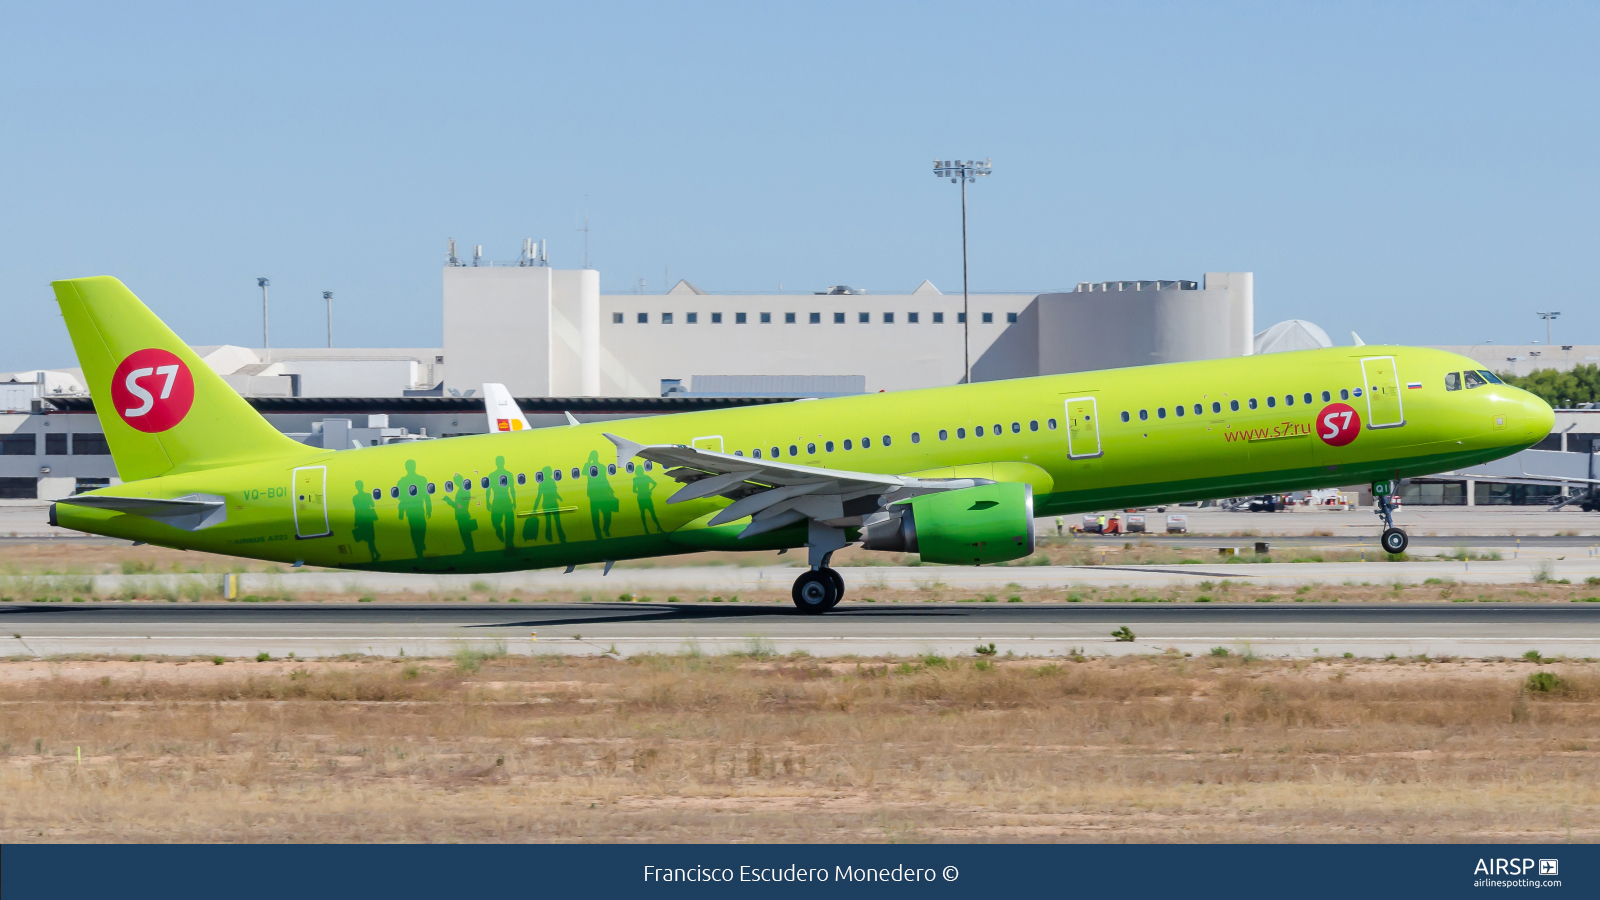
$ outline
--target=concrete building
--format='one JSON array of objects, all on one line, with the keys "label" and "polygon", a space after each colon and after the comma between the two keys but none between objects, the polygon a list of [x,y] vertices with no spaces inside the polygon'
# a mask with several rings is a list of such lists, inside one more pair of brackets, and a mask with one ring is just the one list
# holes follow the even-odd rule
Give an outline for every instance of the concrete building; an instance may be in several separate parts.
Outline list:
[{"label": "concrete building", "polygon": [[1519,376],[1526,376],[1539,369],[1552,369],[1568,371],[1578,366],[1600,364],[1600,345],[1501,345],[1489,342],[1470,346],[1442,346],[1437,349],[1461,354],[1478,361],[1486,368],[1499,373],[1508,373]]}]

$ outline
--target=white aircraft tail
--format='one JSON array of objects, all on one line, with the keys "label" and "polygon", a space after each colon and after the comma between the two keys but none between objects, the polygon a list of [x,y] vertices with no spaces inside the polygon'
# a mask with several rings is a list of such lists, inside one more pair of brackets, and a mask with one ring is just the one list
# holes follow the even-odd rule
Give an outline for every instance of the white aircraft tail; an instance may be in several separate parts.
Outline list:
[{"label": "white aircraft tail", "polygon": [[527,430],[531,427],[522,412],[504,385],[497,383],[483,383],[483,390],[490,433]]}]

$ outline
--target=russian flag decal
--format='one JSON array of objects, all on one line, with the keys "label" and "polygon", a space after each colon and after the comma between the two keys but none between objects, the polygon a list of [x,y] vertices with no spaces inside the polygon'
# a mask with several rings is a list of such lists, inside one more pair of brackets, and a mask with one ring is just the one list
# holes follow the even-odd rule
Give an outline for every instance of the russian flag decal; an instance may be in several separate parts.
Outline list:
[{"label": "russian flag decal", "polygon": [[1418,382],[1411,382],[1407,383],[1407,389],[1419,389],[1422,387],[1422,383]]}]

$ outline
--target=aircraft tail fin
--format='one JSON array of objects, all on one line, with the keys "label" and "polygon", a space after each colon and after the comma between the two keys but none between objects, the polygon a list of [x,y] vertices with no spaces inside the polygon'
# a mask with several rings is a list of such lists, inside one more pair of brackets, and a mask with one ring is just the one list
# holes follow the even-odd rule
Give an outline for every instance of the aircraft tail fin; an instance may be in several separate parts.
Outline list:
[{"label": "aircraft tail fin", "polygon": [[317,449],[297,443],[274,428],[115,277],[99,276],[51,283],[88,385],[116,467],[122,480],[129,481],[272,458],[317,454]]},{"label": "aircraft tail fin", "polygon": [[530,429],[529,423],[505,386],[499,383],[483,383],[483,391],[490,432],[519,431]]}]

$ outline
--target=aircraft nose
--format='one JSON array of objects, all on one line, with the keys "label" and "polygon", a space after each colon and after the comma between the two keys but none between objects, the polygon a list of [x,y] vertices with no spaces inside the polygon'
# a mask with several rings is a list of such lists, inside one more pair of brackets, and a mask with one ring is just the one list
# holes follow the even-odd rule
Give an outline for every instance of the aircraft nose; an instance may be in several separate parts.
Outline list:
[{"label": "aircraft nose", "polygon": [[1555,422],[1554,412],[1551,406],[1536,395],[1522,390],[1522,416],[1527,425],[1527,433],[1531,439],[1541,439],[1553,431]]}]

